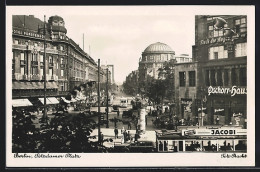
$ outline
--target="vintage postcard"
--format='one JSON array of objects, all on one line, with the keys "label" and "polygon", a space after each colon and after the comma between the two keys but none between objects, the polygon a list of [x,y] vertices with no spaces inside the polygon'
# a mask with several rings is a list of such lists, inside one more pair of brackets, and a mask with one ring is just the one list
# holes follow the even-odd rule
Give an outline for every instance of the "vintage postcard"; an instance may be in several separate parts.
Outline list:
[{"label": "vintage postcard", "polygon": [[6,6],[6,103],[6,161],[6,167],[148,167],[251,166],[255,166],[255,53],[255,6],[182,6],[166,5],[164,6]]}]

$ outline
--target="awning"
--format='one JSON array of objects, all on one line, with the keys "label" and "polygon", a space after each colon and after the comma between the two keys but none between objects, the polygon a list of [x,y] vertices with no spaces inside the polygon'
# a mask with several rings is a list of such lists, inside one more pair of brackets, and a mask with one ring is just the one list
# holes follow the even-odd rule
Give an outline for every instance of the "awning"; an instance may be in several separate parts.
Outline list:
[{"label": "awning", "polygon": [[70,103],[71,102],[63,97],[60,98],[66,103]]},{"label": "awning", "polygon": [[[31,82],[16,81],[12,82],[12,89],[44,89],[44,82]],[[58,89],[58,87],[56,83],[57,82],[46,82],[46,89]]]},{"label": "awning", "polygon": [[48,97],[48,98],[52,103],[53,104],[59,104],[59,101],[54,97]]},{"label": "awning", "polygon": [[[47,97],[46,100],[46,104],[52,104],[52,103]],[[40,100],[43,105],[44,103],[44,98],[39,98],[39,100]]]},{"label": "awning", "polygon": [[[54,97],[50,97],[46,98],[46,104],[59,104],[59,101]],[[43,105],[44,103],[44,98],[39,98],[39,100],[40,100]]]},{"label": "awning", "polygon": [[33,106],[31,102],[27,99],[13,99],[12,102],[12,106],[15,107],[20,107]]}]

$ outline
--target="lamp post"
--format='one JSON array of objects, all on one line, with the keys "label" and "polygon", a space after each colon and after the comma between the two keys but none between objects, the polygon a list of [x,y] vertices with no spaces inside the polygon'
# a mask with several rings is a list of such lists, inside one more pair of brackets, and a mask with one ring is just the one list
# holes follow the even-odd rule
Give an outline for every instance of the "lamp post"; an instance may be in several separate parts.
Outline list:
[{"label": "lamp post", "polygon": [[45,122],[47,122],[47,118],[46,105],[46,25],[45,27],[46,23],[46,17],[44,14],[44,32],[43,30],[44,36],[44,50],[43,63],[44,69],[43,67],[44,71],[43,69],[44,77],[44,109],[43,118]]},{"label": "lamp post", "polygon": [[109,112],[108,105],[108,95],[109,97],[108,92],[108,67],[106,72],[107,74],[106,90],[107,94],[106,105],[106,109],[107,121],[106,128],[109,128],[108,119],[108,110]]},{"label": "lamp post", "polygon": [[98,86],[97,90],[98,98],[98,143],[101,144],[101,138],[100,123],[100,117],[101,119],[100,114],[100,59],[98,59]]}]

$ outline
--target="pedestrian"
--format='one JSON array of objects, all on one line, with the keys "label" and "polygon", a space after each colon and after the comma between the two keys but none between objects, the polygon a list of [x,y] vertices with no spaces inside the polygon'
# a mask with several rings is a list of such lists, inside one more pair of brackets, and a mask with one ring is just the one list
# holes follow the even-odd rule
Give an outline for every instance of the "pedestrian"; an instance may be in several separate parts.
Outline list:
[{"label": "pedestrian", "polygon": [[131,141],[130,132],[131,131],[128,131],[128,135],[127,133],[128,139],[126,139]]},{"label": "pedestrian", "polygon": [[118,138],[118,131],[117,126],[114,130],[115,135],[115,139]]},{"label": "pedestrian", "polygon": [[123,133],[124,139],[124,144],[127,140],[127,133],[125,129]]},{"label": "pedestrian", "polygon": [[137,142],[139,137],[138,133],[136,133],[135,136],[135,141]]},{"label": "pedestrian", "polygon": [[101,145],[103,146],[104,134],[103,136],[102,132],[100,132],[101,137],[100,140]]},{"label": "pedestrian", "polygon": [[117,113],[118,118],[120,114],[119,109],[118,108]]},{"label": "pedestrian", "polygon": [[217,116],[216,120],[216,124],[219,125],[219,117]]},{"label": "pedestrian", "polygon": [[131,130],[131,123],[132,122],[128,121],[128,130]]},{"label": "pedestrian", "polygon": [[124,130],[125,130],[123,125],[123,128],[121,130],[121,134],[123,134]]}]

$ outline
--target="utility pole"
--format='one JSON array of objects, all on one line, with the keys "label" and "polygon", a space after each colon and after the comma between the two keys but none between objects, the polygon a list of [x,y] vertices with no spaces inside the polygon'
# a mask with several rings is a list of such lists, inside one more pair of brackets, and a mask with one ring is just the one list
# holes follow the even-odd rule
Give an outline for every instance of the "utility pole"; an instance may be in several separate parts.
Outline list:
[{"label": "utility pole", "polygon": [[100,59],[98,59],[98,87],[97,91],[98,97],[98,142],[100,145],[101,141],[101,137],[100,124]]},{"label": "utility pole", "polygon": [[46,17],[44,14],[44,55],[43,59],[44,65],[43,63],[44,69],[43,67],[44,79],[44,110],[43,117],[44,121],[48,122],[47,121],[47,117],[46,106]]},{"label": "utility pole", "polygon": [[107,79],[106,86],[107,95],[106,108],[107,121],[106,128],[109,128],[108,119],[108,111],[109,113],[108,104],[108,95],[109,97],[108,92],[108,66],[107,68],[107,72],[106,70],[107,75]]}]

